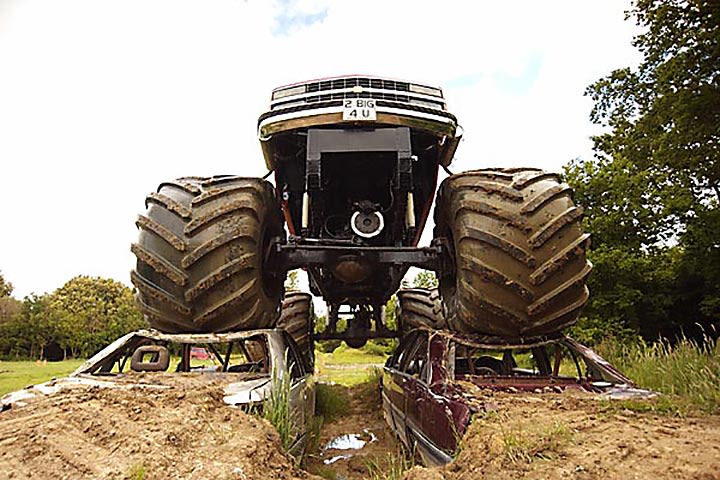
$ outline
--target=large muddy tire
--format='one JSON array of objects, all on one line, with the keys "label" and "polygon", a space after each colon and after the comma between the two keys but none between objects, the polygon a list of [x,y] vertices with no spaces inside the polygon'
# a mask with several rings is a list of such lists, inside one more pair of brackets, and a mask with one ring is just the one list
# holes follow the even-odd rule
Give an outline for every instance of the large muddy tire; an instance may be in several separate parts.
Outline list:
[{"label": "large muddy tire", "polygon": [[446,321],[452,330],[485,334],[517,339],[554,334],[575,322],[589,295],[585,282],[592,266],[585,258],[590,236],[581,230],[582,209],[574,205],[570,187],[562,183],[557,175],[534,169],[472,170],[446,178],[439,189],[435,214],[435,238],[447,238],[455,268],[439,277]]},{"label": "large muddy tire", "polygon": [[138,291],[135,299],[151,326],[165,332],[219,332],[231,330],[264,328],[275,326],[283,291],[283,279],[264,269],[264,257],[271,239],[284,236],[282,218],[271,184],[261,179],[225,176],[208,178],[185,178],[161,184],[156,193],[151,193],[146,200],[147,212],[138,218],[139,241],[130,248],[137,258],[137,267],[131,274],[131,278]]},{"label": "large muddy tire", "polygon": [[397,292],[396,317],[398,328],[403,334],[414,328],[424,327],[437,330],[447,328],[442,311],[442,304],[439,292],[437,288],[428,289],[424,288],[411,288],[407,289],[402,289]]},{"label": "large muddy tire", "polygon": [[313,368],[314,364],[314,342],[312,337],[315,321],[315,316],[311,294],[300,292],[288,292],[285,296],[282,305],[280,318],[277,323],[277,328],[287,331],[297,344],[299,348],[299,353],[306,360],[308,367]]}]

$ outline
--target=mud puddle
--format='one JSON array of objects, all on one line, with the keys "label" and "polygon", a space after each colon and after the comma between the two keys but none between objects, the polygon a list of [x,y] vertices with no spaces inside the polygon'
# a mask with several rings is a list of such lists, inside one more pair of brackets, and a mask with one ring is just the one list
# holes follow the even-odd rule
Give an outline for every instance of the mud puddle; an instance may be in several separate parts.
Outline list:
[{"label": "mud puddle", "polygon": [[308,455],[306,465],[307,471],[326,478],[341,480],[355,480],[372,478],[371,469],[384,470],[391,459],[403,454],[399,444],[383,420],[379,392],[377,388],[365,384],[353,387],[333,386],[345,393],[349,401],[349,408],[332,420],[324,423],[321,431],[317,450]]},{"label": "mud puddle", "polygon": [[334,438],[327,443],[322,449],[320,456],[324,457],[323,462],[326,465],[330,465],[340,460],[348,460],[354,456],[356,451],[363,449],[366,445],[377,441],[377,435],[365,428],[361,434],[351,433],[353,434],[344,434]]}]

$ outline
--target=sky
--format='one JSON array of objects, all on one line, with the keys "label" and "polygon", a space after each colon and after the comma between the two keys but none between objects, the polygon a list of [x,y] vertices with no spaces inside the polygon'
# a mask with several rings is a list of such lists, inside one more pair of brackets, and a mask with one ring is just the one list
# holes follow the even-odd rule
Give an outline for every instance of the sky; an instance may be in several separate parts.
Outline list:
[{"label": "sky", "polygon": [[134,258],[128,249],[137,236],[135,219],[144,209],[144,197],[163,181],[183,176],[208,176],[216,174],[264,175],[266,171],[256,132],[257,117],[268,108],[271,88],[313,78],[358,73],[406,79],[443,87],[450,108],[466,132],[450,170],[457,172],[474,168],[524,166],[558,170],[573,158],[592,158],[591,136],[600,130],[588,121],[592,102],[582,94],[588,85],[617,68],[638,64],[639,57],[630,42],[637,28],[623,17],[630,0],[477,1],[205,0],[0,0],[0,179],[3,197],[0,230],[0,273],[15,286],[14,297],[51,292],[76,275],[106,276],[128,284]]}]

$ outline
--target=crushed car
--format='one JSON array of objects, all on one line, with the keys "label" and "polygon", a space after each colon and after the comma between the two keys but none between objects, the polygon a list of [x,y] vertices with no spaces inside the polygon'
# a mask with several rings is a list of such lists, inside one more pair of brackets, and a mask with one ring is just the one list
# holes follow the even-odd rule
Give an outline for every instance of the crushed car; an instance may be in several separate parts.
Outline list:
[{"label": "crushed car", "polygon": [[483,390],[522,393],[562,392],[568,390],[591,392],[611,398],[648,398],[654,396],[653,392],[637,388],[632,381],[590,349],[568,337],[542,338],[524,344],[508,344],[495,337],[455,333],[419,328],[407,333],[384,367],[381,385],[383,412],[386,421],[408,450],[417,454],[426,465],[440,465],[450,462],[475,413],[486,410],[486,406],[473,393]]},{"label": "crushed car", "polygon": [[301,453],[306,445],[314,418],[315,394],[312,371],[306,361],[299,354],[297,346],[288,333],[278,328],[238,332],[211,334],[167,334],[152,330],[141,330],[124,335],[89,359],[67,377],[53,380],[7,394],[0,399],[1,410],[20,408],[37,398],[57,394],[63,390],[77,388],[142,389],[169,389],[182,385],[217,385],[222,391],[224,404],[251,412],[259,412],[274,390],[289,384],[288,399],[296,440],[289,450],[293,453]]}]

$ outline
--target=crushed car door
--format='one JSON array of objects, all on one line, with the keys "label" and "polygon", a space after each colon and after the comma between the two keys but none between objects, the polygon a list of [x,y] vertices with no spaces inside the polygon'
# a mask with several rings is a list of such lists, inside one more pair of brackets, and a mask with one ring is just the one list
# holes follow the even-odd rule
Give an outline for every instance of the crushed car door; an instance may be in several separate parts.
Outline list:
[{"label": "crushed car door", "polygon": [[405,409],[406,395],[405,388],[407,379],[400,369],[405,359],[409,354],[411,349],[415,346],[415,340],[418,336],[418,332],[412,332],[403,338],[394,354],[388,361],[384,369],[382,388],[383,409],[386,420],[394,429],[404,442],[406,442],[405,433],[406,429],[405,422]]},{"label": "crushed car door", "polygon": [[405,404],[405,419],[406,429],[405,434],[408,446],[412,449],[419,439],[423,444],[428,443],[427,438],[426,425],[427,419],[422,407],[428,394],[427,378],[428,370],[427,352],[428,348],[428,332],[420,332],[407,355],[402,361],[400,367]]}]

